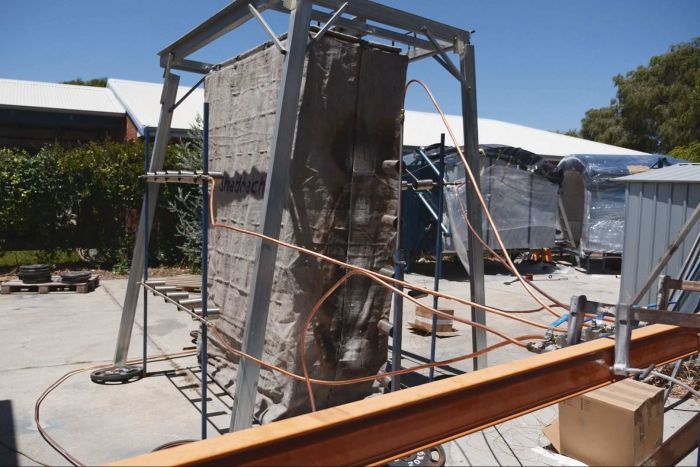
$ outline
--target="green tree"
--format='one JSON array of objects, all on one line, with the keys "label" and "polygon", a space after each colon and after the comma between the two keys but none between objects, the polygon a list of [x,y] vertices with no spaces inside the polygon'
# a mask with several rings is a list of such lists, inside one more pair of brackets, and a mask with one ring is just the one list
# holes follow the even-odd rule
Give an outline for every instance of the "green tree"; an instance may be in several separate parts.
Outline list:
[{"label": "green tree", "polygon": [[617,91],[617,99],[613,99],[608,107],[588,110],[582,121],[581,135],[585,138],[601,142],[623,146],[643,151],[668,153],[676,147],[689,145],[700,139],[700,36],[688,42],[671,46],[668,53],[652,57],[648,66],[641,66],[623,76],[619,74],[613,78]]},{"label": "green tree", "polygon": [[106,87],[108,78],[106,77],[102,77],[100,78],[96,78],[88,80],[84,80],[80,78],[72,79],[74,80],[64,81],[60,84],[68,84],[85,86],[100,87]]},{"label": "green tree", "polygon": [[[184,186],[179,186],[175,189],[172,197],[167,202],[167,209],[176,219],[175,227],[179,240],[177,247],[183,255],[183,260],[189,268],[195,271],[199,269],[201,258],[202,233],[201,224],[202,196],[200,185]],[[189,170],[202,170],[203,131],[201,116],[197,117],[189,132],[189,139],[172,145],[169,156],[176,169]]]}]

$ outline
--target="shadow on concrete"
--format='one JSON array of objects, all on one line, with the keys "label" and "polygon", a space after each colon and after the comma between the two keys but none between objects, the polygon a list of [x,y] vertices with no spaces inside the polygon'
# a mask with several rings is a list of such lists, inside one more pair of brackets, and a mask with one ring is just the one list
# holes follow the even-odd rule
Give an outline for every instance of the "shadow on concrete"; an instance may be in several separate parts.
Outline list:
[{"label": "shadow on concrete", "polygon": [[12,407],[12,402],[9,400],[0,400],[0,465],[5,466],[15,466],[19,464],[17,453]]}]

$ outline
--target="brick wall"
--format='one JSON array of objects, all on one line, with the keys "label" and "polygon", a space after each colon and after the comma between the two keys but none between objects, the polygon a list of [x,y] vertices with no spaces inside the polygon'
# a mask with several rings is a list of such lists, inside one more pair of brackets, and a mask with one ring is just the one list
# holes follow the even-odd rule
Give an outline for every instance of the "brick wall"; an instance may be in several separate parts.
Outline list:
[{"label": "brick wall", "polygon": [[138,131],[135,125],[131,119],[127,114],[125,117],[125,141],[133,141],[138,139],[139,135]]}]

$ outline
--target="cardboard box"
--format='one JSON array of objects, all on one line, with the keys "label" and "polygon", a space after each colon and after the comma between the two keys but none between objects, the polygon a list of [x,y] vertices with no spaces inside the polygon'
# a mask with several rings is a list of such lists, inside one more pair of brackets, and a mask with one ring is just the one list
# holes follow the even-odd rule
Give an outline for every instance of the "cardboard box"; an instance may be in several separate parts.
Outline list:
[{"label": "cardboard box", "polygon": [[[415,321],[411,324],[415,328],[424,331],[431,332],[432,328],[432,318],[433,314],[431,310],[423,306],[417,306],[415,314]],[[453,320],[439,316],[437,318],[436,333],[449,332],[453,332]],[[437,309],[450,315],[454,315],[454,310],[450,309],[438,308]]]},{"label": "cardboard box", "polygon": [[629,379],[625,379],[611,385],[590,392],[559,404],[559,440],[562,454],[592,465],[638,465],[650,455],[662,442],[663,430],[663,389]]}]

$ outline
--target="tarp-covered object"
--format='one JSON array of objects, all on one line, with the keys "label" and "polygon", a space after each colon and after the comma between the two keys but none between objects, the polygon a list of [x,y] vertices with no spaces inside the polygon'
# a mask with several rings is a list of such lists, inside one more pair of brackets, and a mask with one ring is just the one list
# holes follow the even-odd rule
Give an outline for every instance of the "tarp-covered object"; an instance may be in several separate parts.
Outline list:
[{"label": "tarp-covered object", "polygon": [[[381,162],[388,158],[398,158],[400,143],[400,119],[407,60],[394,49],[381,48],[330,33],[311,47],[307,57],[290,172],[290,188],[282,220],[280,239],[374,271],[389,266],[395,239],[393,228],[379,221],[383,215],[396,212],[398,193],[397,182],[381,172]],[[206,78],[205,97],[210,104],[210,170],[226,172],[226,178],[215,191],[215,215],[220,222],[259,231],[262,204],[283,59],[278,50],[267,44],[237,58]],[[391,294],[366,278],[354,277],[327,300],[307,334],[306,354],[311,377],[333,380],[376,374],[387,359],[387,337],[377,331],[377,322],[388,314]],[[298,344],[305,318],[324,292],[345,274],[345,270],[279,246],[274,274],[263,360],[302,375]],[[209,292],[212,301],[223,310],[218,325],[236,348],[241,346],[257,240],[228,230],[212,229],[209,241]],[[310,410],[305,385],[263,368],[260,377],[255,416],[261,424]],[[213,340],[210,345],[210,374],[233,395],[239,361]],[[373,383],[337,387],[315,386],[314,392],[319,409],[367,397]]]},{"label": "tarp-covered object", "polygon": [[[507,249],[529,249],[548,248],[554,246],[556,230],[558,178],[553,172],[555,166],[537,155],[523,149],[499,145],[480,145],[481,162],[480,181],[481,192]],[[452,148],[445,159],[447,181],[459,183],[445,187],[445,199],[453,245],[466,268],[469,230],[466,221],[466,199],[465,170],[460,157]],[[490,247],[497,250],[501,249],[485,216],[483,216],[483,238]]]},{"label": "tarp-covered object", "polygon": [[[592,253],[621,254],[623,249],[623,239],[625,208],[625,185],[615,180],[616,178],[674,164],[678,161],[672,157],[657,155],[640,155],[620,156],[598,155],[572,155],[561,160],[556,168],[562,179],[562,201],[571,231],[572,241],[577,244],[580,254],[586,257]],[[565,232],[566,238],[570,234]]]}]

